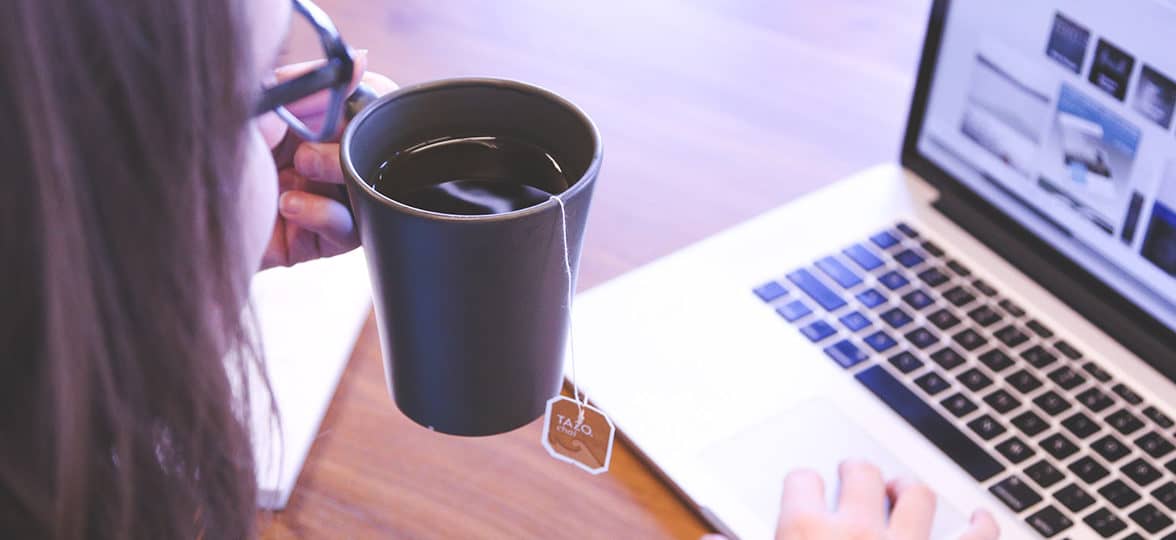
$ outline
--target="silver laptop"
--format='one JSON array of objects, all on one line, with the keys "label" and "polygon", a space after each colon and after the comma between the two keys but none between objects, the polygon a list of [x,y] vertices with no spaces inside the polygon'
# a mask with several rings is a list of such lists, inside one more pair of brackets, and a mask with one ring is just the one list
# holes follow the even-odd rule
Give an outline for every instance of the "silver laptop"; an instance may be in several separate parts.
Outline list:
[{"label": "silver laptop", "polygon": [[719,530],[742,538],[771,538],[777,517],[781,479],[792,467],[816,467],[835,486],[835,465],[845,457],[863,457],[878,463],[886,475],[914,475],[940,494],[934,536],[948,537],[962,529],[973,507],[992,509],[1007,538],[1176,538],[1176,384],[1176,135],[1172,127],[1176,99],[1176,3],[1158,0],[936,0],[933,4],[900,162],[874,167],[585,293],[576,302],[579,383],[641,453]]}]

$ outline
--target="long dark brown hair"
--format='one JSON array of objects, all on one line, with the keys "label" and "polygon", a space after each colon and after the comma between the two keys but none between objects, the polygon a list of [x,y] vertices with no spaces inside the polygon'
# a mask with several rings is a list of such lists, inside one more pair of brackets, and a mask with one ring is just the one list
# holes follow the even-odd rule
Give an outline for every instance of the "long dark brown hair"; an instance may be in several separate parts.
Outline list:
[{"label": "long dark brown hair", "polygon": [[244,3],[220,0],[6,0],[0,18],[0,216],[0,538],[239,538],[253,535],[256,492],[245,405],[233,388],[246,378],[244,360],[224,362],[225,352],[245,342],[240,322],[247,286],[240,247],[239,202],[243,142],[256,87]]}]

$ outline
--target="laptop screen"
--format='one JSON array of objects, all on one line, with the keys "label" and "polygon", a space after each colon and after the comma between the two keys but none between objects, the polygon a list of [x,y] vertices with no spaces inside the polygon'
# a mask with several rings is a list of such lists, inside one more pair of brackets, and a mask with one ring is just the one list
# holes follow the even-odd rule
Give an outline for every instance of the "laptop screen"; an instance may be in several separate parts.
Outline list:
[{"label": "laptop screen", "polygon": [[1176,328],[1176,133],[1173,123],[1176,106],[1176,3],[1159,0],[958,0],[948,7],[917,146],[920,154],[1170,328]]}]

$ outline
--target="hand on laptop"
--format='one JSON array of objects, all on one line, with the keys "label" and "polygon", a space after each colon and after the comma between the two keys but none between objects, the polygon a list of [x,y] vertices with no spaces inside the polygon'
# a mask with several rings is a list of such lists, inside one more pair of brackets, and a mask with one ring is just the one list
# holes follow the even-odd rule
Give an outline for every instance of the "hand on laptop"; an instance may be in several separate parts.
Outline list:
[{"label": "hand on laptop", "polygon": [[[877,467],[867,462],[851,460],[843,462],[839,468],[840,484],[836,509],[827,509],[824,483],[819,474],[806,468],[791,471],[785,479],[776,540],[828,540],[852,538],[860,539],[921,540],[929,538],[935,510],[935,495],[926,485],[908,480],[895,479],[885,483]],[[971,516],[971,526],[959,540],[996,540],[1000,534],[997,524],[988,511],[978,510]],[[890,514],[886,515],[887,499],[890,503]]]}]

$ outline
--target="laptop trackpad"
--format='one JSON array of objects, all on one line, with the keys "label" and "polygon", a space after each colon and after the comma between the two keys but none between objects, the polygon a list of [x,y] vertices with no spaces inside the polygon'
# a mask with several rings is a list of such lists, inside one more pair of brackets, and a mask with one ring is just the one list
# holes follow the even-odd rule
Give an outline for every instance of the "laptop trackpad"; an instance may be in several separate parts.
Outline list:
[{"label": "laptop trackpad", "polygon": [[[877,465],[887,480],[896,476],[917,477],[888,450],[871,437],[832,403],[824,399],[814,399],[800,404],[760,424],[704,449],[700,458],[716,477],[732,484],[733,491],[756,516],[761,516],[773,529],[778,516],[783,476],[793,468],[806,467],[817,471],[824,479],[828,501],[831,508],[837,496],[837,469],[839,462],[846,458],[863,458]],[[964,514],[939,499],[931,538],[946,538],[958,533],[966,526]]]}]

